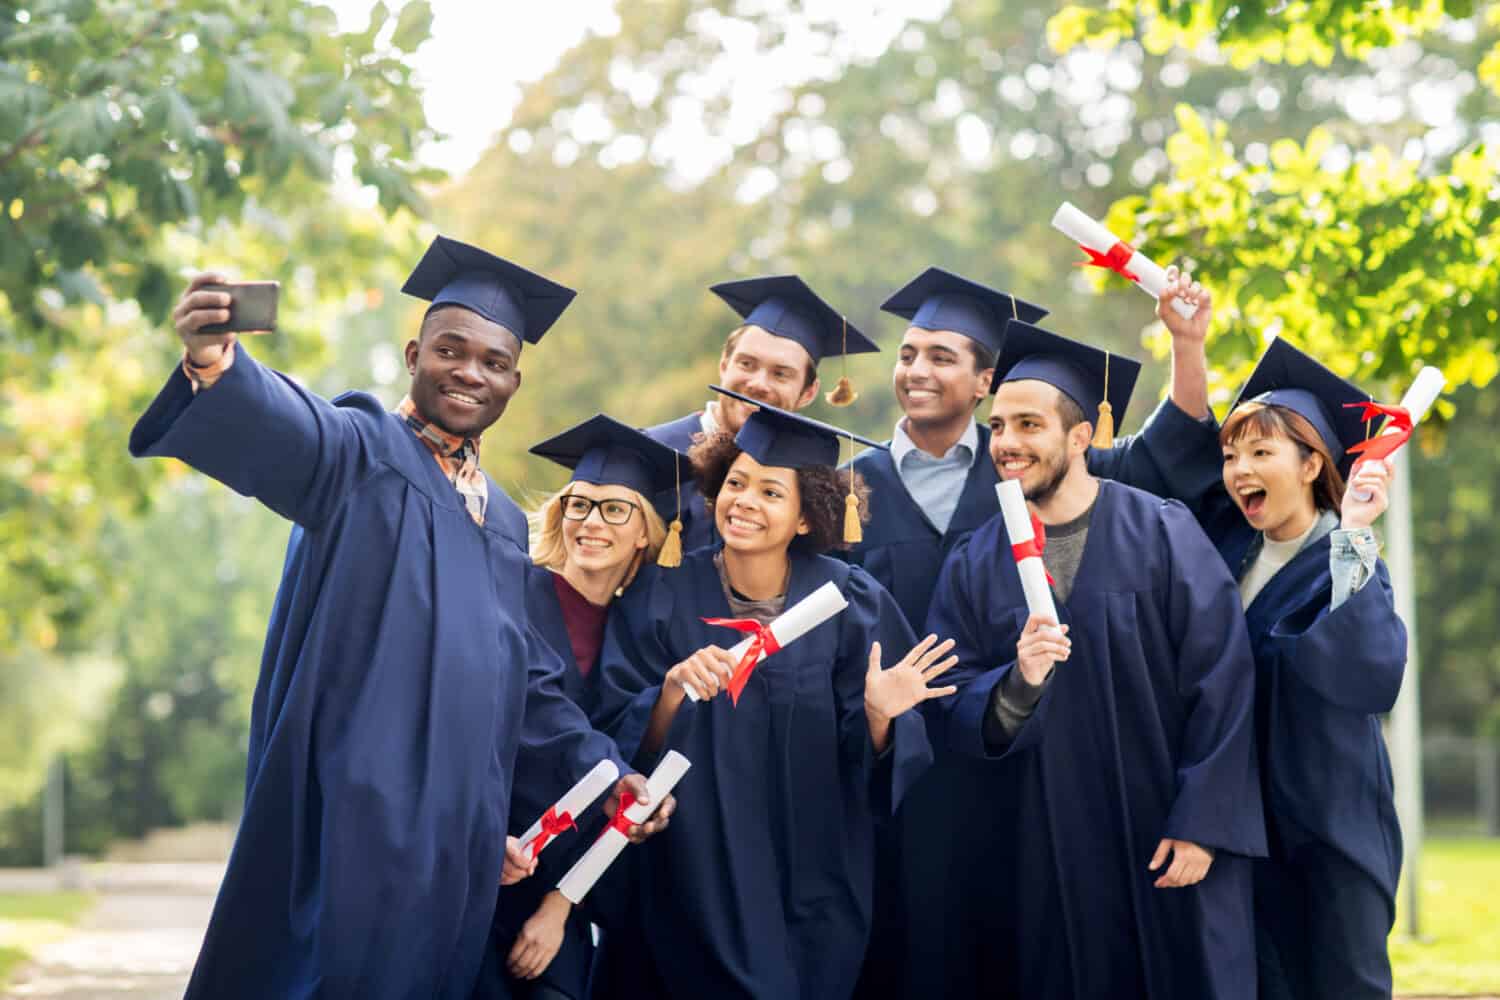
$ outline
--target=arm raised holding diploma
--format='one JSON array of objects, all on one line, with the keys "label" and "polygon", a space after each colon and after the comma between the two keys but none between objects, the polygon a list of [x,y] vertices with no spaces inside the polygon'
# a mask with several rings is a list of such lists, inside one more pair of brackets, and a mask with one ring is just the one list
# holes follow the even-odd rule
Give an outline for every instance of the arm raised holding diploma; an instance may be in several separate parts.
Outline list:
[{"label": "arm raised holding diploma", "polygon": [[[1167,273],[1158,265],[1070,203],[1064,202],[1052,218],[1052,225],[1079,245],[1090,257],[1079,266],[1094,266],[1113,271],[1135,283],[1154,298],[1160,298],[1167,285]],[[1192,318],[1196,308],[1193,304],[1178,298],[1170,305],[1185,318]]]}]

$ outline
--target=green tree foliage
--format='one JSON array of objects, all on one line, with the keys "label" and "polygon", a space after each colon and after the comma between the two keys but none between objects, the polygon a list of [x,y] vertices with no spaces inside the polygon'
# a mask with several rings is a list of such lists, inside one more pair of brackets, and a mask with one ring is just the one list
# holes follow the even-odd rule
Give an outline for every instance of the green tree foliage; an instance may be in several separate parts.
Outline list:
[{"label": "green tree foliage", "polygon": [[[415,0],[395,11],[376,3],[366,27],[341,32],[330,8],[305,0],[136,4],[107,0],[32,0],[0,4],[0,367],[6,382],[0,402],[0,734],[0,806],[24,799],[39,785],[45,759],[58,748],[94,745],[93,756],[74,759],[74,796],[123,828],[202,815],[221,816],[242,767],[244,720],[256,664],[254,648],[226,647],[223,656],[245,671],[233,689],[186,680],[208,668],[172,617],[184,613],[171,588],[193,576],[161,558],[179,537],[167,529],[144,532],[158,499],[182,517],[178,492],[197,480],[170,463],[130,461],[125,435],[179,355],[167,314],[191,269],[282,281],[280,328],[250,349],[283,367],[306,371],[340,353],[338,318],[373,305],[420,248],[414,211],[423,207],[419,189],[441,176],[417,164],[416,149],[431,138],[409,62],[431,27],[429,5]],[[275,574],[251,539],[233,553],[257,598],[268,601]],[[226,538],[247,515],[216,501],[204,506]],[[146,573],[163,575],[155,603],[134,601]],[[196,583],[209,603],[233,588],[209,576]],[[155,628],[168,634],[150,654],[136,647]],[[276,519],[257,513],[261,543]],[[88,790],[95,779],[111,790],[105,799]],[[139,809],[122,799],[142,787]],[[97,730],[82,724],[104,712]]]},{"label": "green tree foliage", "polygon": [[58,327],[55,305],[136,301],[149,317],[164,315],[179,285],[167,244],[178,226],[240,220],[248,206],[269,214],[305,206],[327,187],[338,155],[349,156],[359,181],[375,186],[387,211],[419,203],[414,183],[430,176],[415,165],[415,148],[429,136],[405,57],[427,36],[431,14],[425,2],[408,3],[394,21],[379,3],[365,31],[340,33],[331,8],[299,0],[246,4],[215,0],[175,4],[142,4],[119,0],[33,0],[0,4],[0,294],[9,302],[9,316],[0,312],[0,339],[12,339],[18,323],[33,334]]},{"label": "green tree foliage", "polygon": [[[1209,41],[1222,47],[1238,67],[1260,62],[1328,65],[1340,54],[1360,60],[1375,52],[1437,31],[1453,19],[1471,19],[1477,10],[1473,0],[1296,0],[1290,3],[1240,2],[1236,0],[1114,0],[1106,6],[1068,5],[1048,22],[1049,37],[1060,52],[1082,43],[1106,47],[1136,36],[1152,51],[1163,52],[1174,46],[1191,49]],[[1487,62],[1500,58],[1499,45],[1486,56]],[[1491,72],[1488,82],[1500,83]],[[1495,18],[1493,8],[1486,15]]]}]

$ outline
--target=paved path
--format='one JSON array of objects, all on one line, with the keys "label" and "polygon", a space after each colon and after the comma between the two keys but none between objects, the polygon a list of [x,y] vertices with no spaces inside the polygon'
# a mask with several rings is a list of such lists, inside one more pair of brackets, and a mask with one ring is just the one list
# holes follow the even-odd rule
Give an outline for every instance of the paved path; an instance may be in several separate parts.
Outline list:
[{"label": "paved path", "polygon": [[223,873],[222,864],[173,864],[106,865],[89,871],[88,884],[98,895],[97,905],[82,919],[75,934],[40,949],[31,964],[19,971],[5,996],[14,1000],[178,1000],[182,995],[211,910],[213,897]]}]

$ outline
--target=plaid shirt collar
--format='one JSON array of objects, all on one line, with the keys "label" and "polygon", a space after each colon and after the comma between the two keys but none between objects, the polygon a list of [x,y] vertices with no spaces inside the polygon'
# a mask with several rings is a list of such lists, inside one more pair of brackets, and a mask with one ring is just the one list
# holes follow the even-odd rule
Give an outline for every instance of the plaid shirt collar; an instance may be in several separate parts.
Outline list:
[{"label": "plaid shirt collar", "polygon": [[410,396],[404,396],[394,411],[429,449],[446,477],[452,482],[462,498],[469,513],[476,524],[483,525],[488,498],[488,487],[479,464],[479,438],[455,436],[439,428],[419,415]]}]

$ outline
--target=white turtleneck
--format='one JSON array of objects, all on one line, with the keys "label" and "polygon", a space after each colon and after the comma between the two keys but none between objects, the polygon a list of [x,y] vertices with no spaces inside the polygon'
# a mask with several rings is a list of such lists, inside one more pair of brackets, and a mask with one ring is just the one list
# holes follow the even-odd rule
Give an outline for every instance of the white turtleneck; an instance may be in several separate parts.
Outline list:
[{"label": "white turtleneck", "polygon": [[1248,608],[1258,594],[1280,569],[1296,556],[1320,522],[1319,517],[1314,517],[1306,530],[1297,537],[1283,541],[1276,541],[1267,536],[1262,535],[1262,547],[1255,561],[1239,580],[1239,590],[1242,600],[1242,607]]}]

